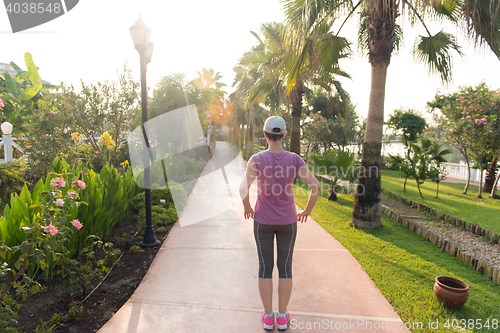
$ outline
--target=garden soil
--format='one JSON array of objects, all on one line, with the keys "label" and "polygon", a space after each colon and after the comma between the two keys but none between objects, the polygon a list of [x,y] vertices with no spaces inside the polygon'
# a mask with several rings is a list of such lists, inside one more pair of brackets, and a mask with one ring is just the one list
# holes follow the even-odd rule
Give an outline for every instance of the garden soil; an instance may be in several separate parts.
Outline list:
[{"label": "garden soil", "polygon": [[[47,326],[57,333],[86,333],[98,331],[130,297],[142,280],[161,245],[157,247],[141,250],[135,247],[124,250],[123,254],[115,264],[109,274],[99,287],[83,303],[80,311],[76,311],[74,318],[68,318],[70,307],[77,308],[84,299],[83,295],[72,295],[70,288],[62,288],[62,278],[55,279],[47,284],[44,292],[34,296],[31,300],[23,303],[21,308],[18,312],[18,332],[36,332],[36,327],[49,320],[57,313],[67,317]],[[123,240],[125,234],[129,245],[138,245],[142,239],[142,235],[137,233],[137,223],[134,217],[130,216],[115,227],[110,241],[115,244]],[[164,232],[156,232],[157,239],[163,241],[174,224],[163,226]],[[77,302],[75,307],[72,302]]]}]

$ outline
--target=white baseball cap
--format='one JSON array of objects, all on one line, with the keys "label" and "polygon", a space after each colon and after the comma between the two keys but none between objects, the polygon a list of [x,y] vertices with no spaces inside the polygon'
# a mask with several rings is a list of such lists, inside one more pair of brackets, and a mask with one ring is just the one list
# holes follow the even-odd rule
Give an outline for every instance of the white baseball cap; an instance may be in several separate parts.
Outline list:
[{"label": "white baseball cap", "polygon": [[282,117],[276,116],[272,116],[268,118],[267,118],[264,125],[264,131],[271,134],[285,134],[286,132],[286,125],[285,121]]}]

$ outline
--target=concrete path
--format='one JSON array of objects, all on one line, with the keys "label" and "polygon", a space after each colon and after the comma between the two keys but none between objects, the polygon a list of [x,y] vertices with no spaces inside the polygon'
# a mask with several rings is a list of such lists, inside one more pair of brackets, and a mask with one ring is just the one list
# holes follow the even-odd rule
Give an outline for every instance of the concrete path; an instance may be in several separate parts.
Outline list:
[{"label": "concrete path", "polygon": [[[445,178],[442,182],[455,183],[459,183],[466,184],[467,180],[456,178],[450,177]],[[470,185],[479,186],[480,184],[479,182],[471,181],[470,180]],[[500,184],[496,186],[498,191],[500,188]],[[483,185],[484,187],[484,183],[483,181]]]},{"label": "concrete path", "polygon": [[[204,221],[183,227],[176,223],[163,244],[142,282],[126,304],[100,329],[99,333],[180,332],[245,332],[264,332],[260,319],[263,309],[257,287],[258,259],[253,234],[253,220],[244,220],[243,208],[240,203],[222,214]],[[298,224],[298,232],[294,255],[294,286],[288,309],[291,315],[288,332],[409,332],[390,305],[358,263],[345,248],[310,217],[306,223]],[[231,160],[230,147],[224,142],[218,142],[213,158],[217,165],[223,165]],[[275,267],[274,274],[274,311],[277,311],[277,271]],[[256,188],[251,186],[251,201],[256,202]],[[186,209],[196,209],[190,197]],[[214,168],[213,163],[206,168]]]}]

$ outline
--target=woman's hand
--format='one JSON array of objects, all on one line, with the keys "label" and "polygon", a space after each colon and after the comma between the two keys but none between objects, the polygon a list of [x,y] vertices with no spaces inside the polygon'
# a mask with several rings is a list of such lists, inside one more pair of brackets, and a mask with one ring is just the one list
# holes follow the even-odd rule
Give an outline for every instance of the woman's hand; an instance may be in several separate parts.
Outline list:
[{"label": "woman's hand", "polygon": [[307,217],[309,216],[311,212],[309,211],[305,210],[297,214],[297,221],[302,223],[307,221]]},{"label": "woman's hand", "polygon": [[248,205],[247,207],[245,204],[244,211],[244,215],[245,219],[254,218],[254,211],[252,207]]}]

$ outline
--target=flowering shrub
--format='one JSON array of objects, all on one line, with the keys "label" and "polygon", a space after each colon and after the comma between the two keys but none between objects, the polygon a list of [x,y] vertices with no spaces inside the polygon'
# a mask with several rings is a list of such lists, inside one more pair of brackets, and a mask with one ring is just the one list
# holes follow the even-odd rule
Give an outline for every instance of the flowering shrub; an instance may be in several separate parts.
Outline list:
[{"label": "flowering shrub", "polygon": [[[95,236],[105,240],[109,235],[113,226],[127,214],[129,201],[138,192],[131,171],[127,171],[122,176],[116,169],[106,165],[99,174],[87,168],[82,168],[81,163],[77,163],[73,168],[63,160],[56,158],[53,163],[53,170],[47,177],[46,181],[40,180],[31,193],[25,186],[19,195],[15,194],[11,198],[11,204],[5,207],[4,216],[0,217],[0,240],[6,246],[10,247],[17,246],[29,240],[29,235],[24,228],[31,228],[39,224],[41,233],[54,236],[60,234],[68,256],[73,256],[95,241],[88,236]],[[56,273],[54,269],[57,261],[48,259],[47,264],[49,268],[44,274],[45,279],[50,279]],[[36,265],[32,265],[27,269],[30,273],[34,272]],[[11,267],[15,262],[15,258],[7,261]],[[73,232],[64,232],[69,229]]]},{"label": "flowering shrub", "polygon": [[[53,170],[46,179],[38,182],[32,192],[25,186],[19,195],[15,194],[11,196],[11,204],[5,207],[4,215],[0,219],[0,329],[4,322],[2,318],[11,318],[15,310],[15,305],[9,305],[9,291],[13,288],[17,290],[17,295],[25,299],[41,290],[37,277],[41,274],[46,281],[57,275],[64,277],[64,283],[72,286],[76,292],[86,294],[91,286],[102,279],[104,274],[108,272],[107,263],[116,260],[117,252],[110,249],[112,244],[103,242],[109,235],[113,226],[128,213],[128,201],[137,193],[134,179],[130,170],[121,175],[116,169],[105,165],[99,174],[77,163],[73,168],[66,161],[56,158],[52,165]],[[105,258],[99,258],[96,252],[100,247]]]},{"label": "flowering shrub", "polygon": [[461,123],[464,127],[462,133],[456,133],[456,135],[461,135],[463,140],[467,140],[472,151],[477,155],[487,154],[488,152],[498,150],[498,140],[500,136],[499,128],[500,104],[500,92],[492,91],[488,90],[483,83],[475,88],[466,88],[461,90],[452,107],[456,110],[454,120]]},{"label": "flowering shrub", "polygon": [[[492,91],[483,83],[475,87],[467,87],[463,88],[458,92],[449,96],[444,96],[437,95],[435,101],[429,105],[439,108],[444,116],[441,122],[446,132],[447,141],[458,149],[463,154],[469,168],[471,167],[469,161],[470,157],[474,160],[481,170],[481,174],[486,164],[487,156],[497,154],[500,148],[500,92]],[[481,196],[482,186],[479,186],[478,198]],[[464,192],[464,194],[467,190],[467,184]]]}]

